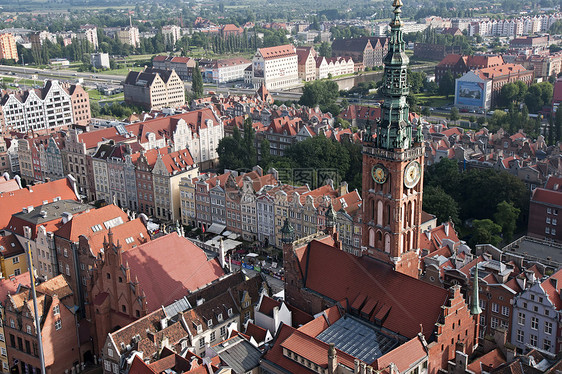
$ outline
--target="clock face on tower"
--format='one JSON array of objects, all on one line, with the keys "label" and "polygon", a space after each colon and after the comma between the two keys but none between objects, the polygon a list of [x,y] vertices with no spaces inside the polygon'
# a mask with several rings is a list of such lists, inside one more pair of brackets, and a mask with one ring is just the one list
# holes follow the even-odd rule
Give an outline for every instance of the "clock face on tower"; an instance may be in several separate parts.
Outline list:
[{"label": "clock face on tower", "polygon": [[380,184],[384,184],[385,183],[387,179],[388,173],[387,169],[381,164],[377,164],[372,167],[372,177],[375,182]]},{"label": "clock face on tower", "polygon": [[419,181],[421,177],[421,166],[418,161],[412,161],[406,166],[404,174],[404,185],[408,188],[412,188],[416,186]]}]

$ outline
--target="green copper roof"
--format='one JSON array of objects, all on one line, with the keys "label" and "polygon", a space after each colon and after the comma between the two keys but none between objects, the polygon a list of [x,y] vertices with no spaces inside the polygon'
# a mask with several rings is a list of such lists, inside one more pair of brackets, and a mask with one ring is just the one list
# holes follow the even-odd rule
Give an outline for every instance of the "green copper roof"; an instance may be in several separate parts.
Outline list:
[{"label": "green copper roof", "polygon": [[282,240],[286,242],[289,242],[293,240],[294,233],[294,229],[287,218],[285,218],[284,224],[280,231],[281,231],[282,236]]},{"label": "green copper roof", "polygon": [[471,315],[478,315],[482,313],[482,310],[480,306],[479,299],[479,292],[478,271],[478,263],[477,265],[476,263],[475,268],[473,283],[473,293],[471,303],[470,312],[471,310]]},{"label": "green copper roof", "polygon": [[[388,52],[384,60],[384,70],[383,83],[380,90],[384,100],[381,110],[381,119],[377,126],[375,142],[377,147],[390,150],[397,149],[407,149],[412,148],[414,144],[422,141],[420,130],[414,140],[412,125],[409,120],[409,107],[406,100],[409,93],[407,74],[409,59],[406,53],[406,45],[403,36],[403,24],[400,17],[402,4],[401,0],[393,0],[394,16],[390,23],[391,31]],[[366,135],[365,141],[374,141]]]}]

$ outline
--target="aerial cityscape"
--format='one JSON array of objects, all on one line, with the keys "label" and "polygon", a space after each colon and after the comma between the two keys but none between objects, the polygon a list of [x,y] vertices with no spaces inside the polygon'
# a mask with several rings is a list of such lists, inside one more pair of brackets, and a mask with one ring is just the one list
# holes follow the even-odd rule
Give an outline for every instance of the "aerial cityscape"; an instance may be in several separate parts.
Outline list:
[{"label": "aerial cityscape", "polygon": [[0,319],[0,372],[18,374],[290,374],[548,374],[562,372],[562,229],[556,224],[562,211],[562,74],[562,3],[551,0],[462,1],[426,0],[271,1],[249,0],[186,1],[104,0],[0,0]]}]

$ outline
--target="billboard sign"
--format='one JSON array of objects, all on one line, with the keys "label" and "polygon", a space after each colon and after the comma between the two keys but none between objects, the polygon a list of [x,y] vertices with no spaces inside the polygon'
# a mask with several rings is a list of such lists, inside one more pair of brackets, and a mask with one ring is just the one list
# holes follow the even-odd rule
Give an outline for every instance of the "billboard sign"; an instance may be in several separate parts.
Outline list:
[{"label": "billboard sign", "polygon": [[259,78],[263,78],[264,76],[264,62],[262,61],[257,61],[253,63],[253,69],[254,77]]},{"label": "billboard sign", "polygon": [[485,83],[473,82],[461,81],[457,81],[457,105],[464,106],[484,107],[485,89]]}]

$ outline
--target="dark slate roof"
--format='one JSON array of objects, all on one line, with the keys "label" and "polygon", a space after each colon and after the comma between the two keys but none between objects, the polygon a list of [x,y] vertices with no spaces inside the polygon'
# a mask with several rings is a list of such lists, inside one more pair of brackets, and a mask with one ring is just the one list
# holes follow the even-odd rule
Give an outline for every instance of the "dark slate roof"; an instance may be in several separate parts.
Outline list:
[{"label": "dark slate roof", "polygon": [[337,39],[333,41],[332,46],[332,51],[346,51],[363,52],[365,49],[369,40],[368,38],[355,38],[351,39]]},{"label": "dark slate roof", "polygon": [[247,340],[238,335],[215,346],[214,348],[221,360],[227,365],[232,368],[235,373],[243,373],[248,372],[255,368],[259,365],[261,355],[261,351],[253,345]]}]

